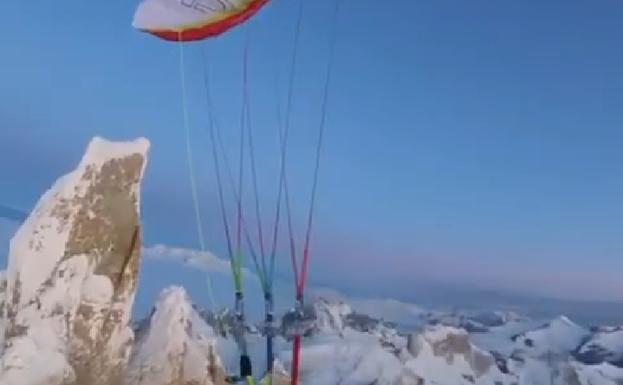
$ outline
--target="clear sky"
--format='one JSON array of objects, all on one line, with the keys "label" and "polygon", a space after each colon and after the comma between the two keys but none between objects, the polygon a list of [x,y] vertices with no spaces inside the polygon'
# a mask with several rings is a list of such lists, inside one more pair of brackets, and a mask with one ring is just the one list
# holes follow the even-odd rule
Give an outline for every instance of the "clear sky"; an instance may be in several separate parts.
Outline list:
[{"label": "clear sky", "polygon": [[[618,0],[584,1],[342,0],[337,47],[320,184],[311,283],[416,299],[415,281],[572,298],[623,300],[623,70],[623,3]],[[0,15],[2,37],[0,75],[0,204],[28,211],[39,196],[58,176],[74,167],[92,135],[122,140],[146,135],[152,142],[149,168],[142,196],[146,243],[197,248],[197,243],[185,157],[177,46],[131,29],[135,1],[7,1]],[[218,116],[233,159],[240,107],[242,53],[245,28],[238,28],[223,37],[185,47],[191,121],[204,218],[211,248],[221,255],[224,249],[216,202],[203,96],[200,51],[207,49]],[[251,36],[250,69],[251,112],[256,133],[263,205],[268,221],[272,214],[278,164],[275,95],[280,92],[282,110],[296,13],[295,1],[273,0],[247,27]],[[289,170],[297,232],[302,235],[310,182],[314,140],[318,125],[322,79],[327,61],[332,2],[306,1],[293,106]],[[147,267],[143,283],[155,288],[170,283],[169,267],[155,264]],[[288,255],[280,253],[281,270],[287,279]],[[184,284],[183,273],[173,279]]]}]

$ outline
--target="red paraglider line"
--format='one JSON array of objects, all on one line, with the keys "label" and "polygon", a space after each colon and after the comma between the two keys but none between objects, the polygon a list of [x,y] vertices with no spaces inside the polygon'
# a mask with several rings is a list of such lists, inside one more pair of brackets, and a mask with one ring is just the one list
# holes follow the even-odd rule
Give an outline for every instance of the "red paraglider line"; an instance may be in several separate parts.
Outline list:
[{"label": "red paraglider line", "polygon": [[144,30],[162,39],[170,41],[181,41],[185,42],[202,40],[211,37],[215,37],[244,22],[257,13],[269,0],[253,0],[249,6],[240,12],[227,17],[217,22],[186,29],[181,31],[173,30]]},{"label": "red paraglider line", "polygon": [[[320,159],[326,124],[326,120],[329,88],[331,80],[331,76],[334,63],[335,48],[337,35],[337,22],[339,11],[340,0],[336,0],[335,5],[333,19],[333,32],[331,40],[329,58],[324,85],[324,89],[322,99],[322,107],[320,125],[318,139],[316,149],[316,157],[308,220],[307,230],[306,232],[301,270],[299,271],[295,263],[293,267],[295,274],[301,274],[294,280],[297,284],[296,291],[297,301],[302,304],[306,284],[310,252],[310,244],[318,180],[320,165]],[[301,347],[301,334],[295,334],[293,344],[293,350],[291,380],[291,385],[298,385]]]},{"label": "red paraglider line", "polygon": [[[301,287],[299,280],[299,271],[293,243],[294,242],[291,227],[291,216],[285,171],[285,146],[282,150],[282,176],[280,182],[280,189],[283,184],[286,195],[286,205],[290,230],[291,258],[295,284],[296,298],[298,303],[304,298],[300,295]],[[294,82],[294,78],[296,61],[296,55],[299,42],[299,37],[301,28],[303,12],[303,0],[299,0],[299,5],[296,28],[293,54],[292,58],[290,78],[290,84],[288,98],[288,108],[286,120],[286,134],[289,127],[289,120],[291,107],[292,87]],[[299,377],[300,356],[301,344],[301,337],[299,333],[294,335],[292,358],[291,377],[291,385],[298,385]]]},{"label": "red paraglider line", "polygon": [[301,341],[301,335],[295,335],[293,345],[293,352],[291,376],[291,385],[298,385],[298,381],[300,361]]},{"label": "red paraglider line", "polygon": [[[293,49],[291,57],[289,78],[287,94],[287,100],[285,120],[283,129],[282,130],[280,116],[278,117],[280,148],[281,152],[280,173],[278,188],[276,215],[273,231],[273,241],[271,258],[274,258],[276,252],[281,206],[282,193],[284,195],[289,238],[290,253],[292,265],[294,271],[295,287],[299,287],[298,277],[299,277],[296,254],[296,249],[291,214],[291,210],[286,168],[287,156],[287,146],[290,128],[294,84],[301,28],[303,8],[303,0],[299,0],[299,6],[295,32]],[[271,266],[271,277],[273,273]],[[278,116],[280,114],[278,107]]]}]

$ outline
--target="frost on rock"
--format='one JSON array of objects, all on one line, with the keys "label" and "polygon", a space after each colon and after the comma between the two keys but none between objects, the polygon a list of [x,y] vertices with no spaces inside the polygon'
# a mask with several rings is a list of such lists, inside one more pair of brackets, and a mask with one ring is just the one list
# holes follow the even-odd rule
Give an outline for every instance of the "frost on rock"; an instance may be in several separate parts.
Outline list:
[{"label": "frost on rock", "polygon": [[202,318],[191,303],[184,289],[180,287],[172,287],[164,290],[161,294],[149,320],[138,330],[136,343],[126,378],[126,383],[136,385],[220,385],[225,384],[225,372],[217,351],[217,340],[214,330]]},{"label": "frost on rock", "polygon": [[4,315],[0,324],[4,323],[3,343],[1,349],[0,384],[53,385],[57,384],[96,385],[115,385],[120,383],[121,373],[127,363],[133,338],[129,323],[137,284],[140,250],[139,195],[149,144],[145,139],[118,143],[95,137],[90,143],[78,167],[72,172],[62,177],[41,198],[33,211],[11,240],[6,274]]}]

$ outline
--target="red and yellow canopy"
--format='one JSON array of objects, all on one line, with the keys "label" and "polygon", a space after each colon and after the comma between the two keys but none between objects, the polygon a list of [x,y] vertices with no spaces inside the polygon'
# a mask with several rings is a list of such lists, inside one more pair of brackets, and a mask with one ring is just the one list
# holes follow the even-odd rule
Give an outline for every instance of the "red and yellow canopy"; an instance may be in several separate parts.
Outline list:
[{"label": "red and yellow canopy", "polygon": [[244,22],[257,13],[269,0],[143,0],[137,9],[134,18],[133,24],[135,28],[154,35],[165,40],[174,41],[195,41],[217,36]]}]

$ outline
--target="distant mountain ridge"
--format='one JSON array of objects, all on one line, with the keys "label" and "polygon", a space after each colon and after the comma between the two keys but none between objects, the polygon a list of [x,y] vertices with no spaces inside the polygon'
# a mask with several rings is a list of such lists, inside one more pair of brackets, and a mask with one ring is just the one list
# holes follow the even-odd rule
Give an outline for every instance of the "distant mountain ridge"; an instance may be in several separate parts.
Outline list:
[{"label": "distant mountain ridge", "polygon": [[[562,315],[548,322],[540,323],[512,312],[460,312],[448,313],[421,311],[422,324],[418,331],[406,333],[398,331],[391,323],[357,312],[345,300],[319,298],[312,302],[317,327],[307,337],[303,353],[302,382],[322,385],[367,385],[371,383],[382,385],[413,384],[469,385],[473,384],[492,385],[620,385],[623,381],[623,367],[604,358],[588,364],[577,357],[577,353],[603,339],[603,333],[616,333],[620,329],[604,328],[587,330]],[[223,370],[236,372],[237,349],[225,322],[217,322],[213,313],[198,308],[181,288],[169,288],[162,293],[178,292],[183,300],[158,302],[152,315],[140,325],[156,325],[155,314],[168,306],[178,309],[191,309],[195,313],[192,330],[207,330],[204,335],[188,342],[188,346],[209,339],[221,359]],[[248,325],[249,344],[254,362],[262,368],[264,342],[257,325]],[[286,377],[290,362],[290,344],[282,334],[276,340],[280,375]],[[176,327],[160,323],[161,331],[151,330],[153,335],[165,335]],[[619,346],[615,354],[623,354],[623,338],[617,337],[619,343],[608,346]],[[460,325],[472,325],[473,331],[468,331]],[[169,310],[163,314],[175,314],[179,310]],[[149,363],[149,353],[141,355]],[[161,364],[142,364],[161,367]],[[288,322],[287,318],[282,318],[281,323]],[[210,362],[206,355],[203,362]]]}]

